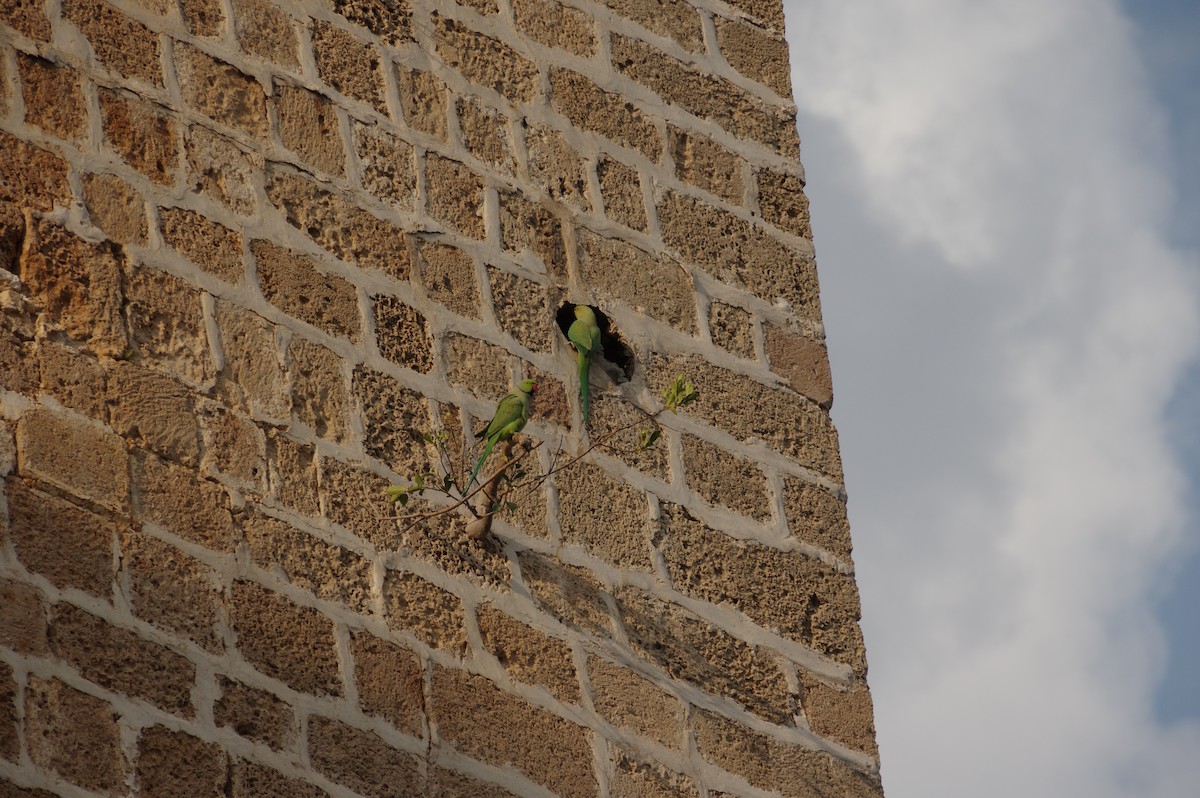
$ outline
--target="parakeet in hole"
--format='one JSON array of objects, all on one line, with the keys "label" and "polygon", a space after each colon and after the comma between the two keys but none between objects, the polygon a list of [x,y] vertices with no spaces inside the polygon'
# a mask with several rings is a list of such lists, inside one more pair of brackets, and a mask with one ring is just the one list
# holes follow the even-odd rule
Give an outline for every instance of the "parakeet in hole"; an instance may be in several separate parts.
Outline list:
[{"label": "parakeet in hole", "polygon": [[509,440],[524,427],[529,417],[530,400],[537,389],[537,384],[533,380],[525,379],[520,382],[516,389],[501,399],[490,423],[475,437],[486,440],[486,445],[467,482],[468,490],[496,443]]},{"label": "parakeet in hole", "polygon": [[586,305],[575,305],[574,312],[576,319],[568,328],[568,338],[577,350],[580,388],[584,424],[586,425],[589,417],[589,378],[591,359],[601,348],[601,334],[594,311]]}]

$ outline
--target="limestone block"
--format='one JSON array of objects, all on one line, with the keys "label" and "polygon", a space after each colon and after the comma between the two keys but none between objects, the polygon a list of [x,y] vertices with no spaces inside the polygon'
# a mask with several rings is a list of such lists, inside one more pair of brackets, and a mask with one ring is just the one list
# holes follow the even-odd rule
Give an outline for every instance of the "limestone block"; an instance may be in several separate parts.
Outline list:
[{"label": "limestone block", "polygon": [[757,323],[753,314],[741,308],[715,301],[710,304],[709,329],[713,343],[741,357],[751,360],[755,359],[755,330]]},{"label": "limestone block", "polygon": [[222,62],[200,50],[182,43],[177,43],[174,52],[175,67],[183,100],[191,108],[221,124],[236,128],[261,140],[266,140],[269,125],[266,104],[266,92],[258,81],[228,63]]},{"label": "limestone block", "polygon": [[543,687],[563,701],[577,703],[580,699],[579,687],[570,647],[563,642],[543,633],[511,617],[490,605],[484,604],[475,609],[482,639],[486,648],[500,663],[514,680]]},{"label": "limestone block", "polygon": [[773,371],[787,380],[793,390],[809,398],[825,410],[829,409],[833,400],[831,376],[826,348],[823,343],[787,331],[769,324],[765,330],[765,352]]},{"label": "limestone block", "polygon": [[834,688],[806,674],[803,679],[802,707],[813,731],[822,736],[877,757],[878,753],[871,696],[862,683],[857,683],[849,688]]},{"label": "limestone block", "polygon": [[765,27],[781,34],[784,29],[784,16],[781,4],[775,0],[729,0],[729,5],[738,10],[754,18]]},{"label": "limestone block", "polygon": [[546,556],[530,551],[520,551],[518,555],[522,580],[541,609],[565,624],[578,628],[602,638],[612,638],[612,617],[605,598],[608,594],[603,586],[587,569],[560,563]]},{"label": "limestone block", "polygon": [[133,346],[146,365],[170,370],[187,382],[194,384],[209,382],[215,375],[215,368],[209,353],[209,344],[198,291],[182,279],[151,267],[126,263],[125,275],[126,311]]},{"label": "limestone block", "polygon": [[224,408],[218,406],[206,408],[200,419],[203,444],[203,457],[201,463],[201,475],[206,477],[219,476],[232,481],[243,490],[260,495],[266,491],[268,469],[266,461],[265,438],[261,430],[251,421]]},{"label": "limestone block", "polygon": [[564,798],[598,796],[598,788],[592,768],[590,733],[585,729],[500,690],[483,677],[435,665],[433,677],[432,711],[440,736],[460,752],[497,766],[513,765],[533,781],[553,789]]},{"label": "limestone block", "polygon": [[256,191],[254,187],[254,175],[257,171],[250,159],[233,141],[218,134],[199,124],[193,124],[185,132],[185,148],[187,164],[187,181],[191,190],[209,197],[243,216],[253,215],[257,209]]},{"label": "limestone block", "polygon": [[474,259],[460,249],[436,240],[418,239],[417,250],[421,282],[430,298],[462,316],[480,319],[479,303],[480,299]]},{"label": "limestone block", "polygon": [[655,120],[636,108],[620,95],[603,90],[584,75],[565,69],[552,68],[550,74],[551,99],[554,110],[565,117],[576,127],[605,137],[625,147],[639,152],[652,161],[660,161],[663,145],[662,138]]},{"label": "limestone block", "polygon": [[589,204],[585,193],[587,184],[584,162],[580,154],[569,144],[561,133],[552,128],[535,125],[526,129],[526,149],[528,157],[527,169],[530,181],[544,192],[553,200],[580,210],[586,210]]},{"label": "limestone block", "polygon": [[223,795],[227,777],[228,763],[227,756],[218,743],[204,741],[185,732],[172,730],[160,725],[142,729],[137,745],[135,793],[141,795],[168,795],[180,798],[206,798]]},{"label": "limestone block", "polygon": [[547,290],[540,284],[523,278],[504,270],[488,265],[488,274],[494,311],[501,328],[524,346],[536,352],[550,351],[552,338],[556,329],[550,307]]},{"label": "limestone block", "polygon": [[530,252],[540,260],[551,277],[560,284],[565,284],[567,276],[567,260],[561,220],[556,214],[551,203],[540,204],[516,192],[499,192],[500,216],[500,236],[503,247],[510,252]]},{"label": "limestone block", "polygon": [[784,511],[791,534],[801,540],[824,549],[848,562],[851,555],[851,543],[845,503],[824,488],[798,479],[788,479],[784,499]]},{"label": "limestone block", "polygon": [[56,224],[38,218],[27,232],[26,249],[21,261],[21,277],[29,292],[49,317],[73,339],[84,343],[87,349],[99,355],[120,356],[127,350],[126,332],[121,312],[122,299],[121,276],[122,254],[110,243],[91,244]]},{"label": "limestone block", "polygon": [[774,35],[753,24],[744,21],[715,17],[718,46],[726,61],[741,74],[767,86],[782,98],[792,98],[790,75],[788,46],[780,33]]},{"label": "limestone block", "polygon": [[152,704],[161,710],[187,718],[195,716],[190,693],[195,680],[195,666],[183,656],[127,630],[110,625],[107,621],[69,604],[60,603],[52,607],[49,640],[52,652],[73,667],[86,679],[106,689],[125,694]]},{"label": "limestone block", "polygon": [[755,462],[732,454],[702,439],[689,435],[683,435],[683,464],[688,486],[699,494],[711,505],[724,506],[764,523],[772,519],[771,504],[766,492],[766,481],[763,473]]},{"label": "limestone block", "polygon": [[344,693],[337,658],[333,623],[314,609],[297,605],[284,597],[252,582],[238,581],[233,584],[230,607],[231,623],[237,638],[238,651],[258,670],[300,692],[324,696],[339,696]]},{"label": "limestone block", "polygon": [[427,210],[432,217],[453,229],[471,238],[480,239],[485,238],[484,207],[484,180],[464,164],[430,152],[426,156],[425,161],[427,196]]},{"label": "limestone block", "polygon": [[245,51],[283,66],[299,67],[298,42],[293,18],[268,0],[233,0],[232,5],[235,32],[238,42]]},{"label": "limestone block", "polygon": [[124,585],[122,589],[134,615],[158,627],[187,638],[209,651],[218,652],[223,648],[218,628],[221,600],[214,574],[210,569],[177,549],[145,534],[125,530],[121,537],[121,564]]},{"label": "limestone block", "polygon": [[39,359],[41,363],[41,390],[53,396],[66,407],[100,421],[106,420],[105,396],[107,391],[105,374],[98,362],[76,348],[46,340],[39,344]]},{"label": "limestone block", "polygon": [[444,83],[431,73],[397,64],[395,70],[402,112],[406,123],[411,128],[439,139],[444,142],[447,140],[447,103],[446,98],[448,90]]},{"label": "limestone block", "polygon": [[223,7],[219,0],[180,0],[180,10],[182,18],[189,32],[198,37],[218,37],[225,28],[226,19]]},{"label": "limestone block", "polygon": [[394,630],[410,632],[431,647],[442,649],[461,656],[466,652],[463,605],[457,596],[412,573],[389,569],[384,581],[383,590],[387,624]]},{"label": "limestone block", "polygon": [[537,88],[538,66],[504,43],[471,29],[461,22],[441,15],[435,11],[431,13],[435,46],[438,56],[449,66],[471,82],[493,89],[515,104],[532,101]]},{"label": "limestone block", "polygon": [[242,238],[240,234],[197,212],[183,208],[160,208],[159,213],[163,241],[206,271],[229,283],[238,284],[242,280],[245,270],[242,260]]},{"label": "limestone block", "polygon": [[689,334],[696,331],[696,306],[694,285],[689,275],[679,262],[668,256],[655,256],[621,240],[603,237],[583,227],[576,230],[579,243],[579,269],[583,281],[603,295],[621,300],[644,315]]},{"label": "limestone block", "polygon": [[371,126],[356,122],[352,122],[354,151],[358,159],[361,184],[363,188],[380,199],[401,210],[410,211],[415,208],[416,196],[416,170],[414,149],[408,142]]},{"label": "limestone block", "polygon": [[321,437],[344,443],[349,433],[349,395],[341,361],[335,353],[323,346],[295,336],[288,347],[289,372],[292,384],[292,410],[296,417]]},{"label": "limestone block", "polygon": [[19,53],[17,61],[20,82],[25,108],[25,121],[58,138],[81,144],[87,134],[88,114],[81,86],[80,75],[72,68],[43,59]]},{"label": "limestone block", "polygon": [[471,796],[471,798],[517,798],[514,794],[494,784],[482,782],[476,779],[435,766],[429,775],[431,794],[449,796]]},{"label": "limestone block", "polygon": [[782,742],[709,711],[699,709],[694,716],[693,729],[700,754],[710,762],[742,777],[759,789],[779,793],[788,798],[807,798],[813,795],[845,796],[849,798],[865,798],[882,794],[878,779],[852,770],[848,765],[824,752]]},{"label": "limestone block", "polygon": [[241,409],[253,418],[288,419],[289,411],[286,377],[277,347],[275,328],[258,315],[221,300],[217,300],[214,313],[219,333],[224,366],[218,380],[218,391],[227,403]]},{"label": "limestone block", "polygon": [[274,305],[295,318],[322,329],[331,335],[347,337],[354,342],[360,339],[360,326],[356,291],[353,285],[340,276],[325,273],[314,259],[279,246],[266,239],[250,241],[250,250],[255,259],[259,284],[265,298]]},{"label": "limestone block", "polygon": [[681,701],[627,668],[594,655],[588,657],[587,664],[589,681],[592,689],[593,703],[598,713],[615,726],[653,740],[666,747],[681,750],[685,743],[686,711]]},{"label": "limestone block", "polygon": [[286,701],[267,691],[248,686],[223,676],[218,676],[220,696],[213,706],[213,720],[217,726],[231,728],[243,737],[265,744],[276,750],[287,750],[292,748],[298,736],[298,727],[294,708]]},{"label": "limestone block", "polygon": [[54,678],[46,679],[30,675],[25,692],[25,728],[29,757],[35,765],[83,788],[111,795],[123,794],[128,766],[122,748],[116,711],[103,700],[81,692]]},{"label": "limestone block", "polygon": [[428,795],[418,769],[417,756],[392,748],[375,734],[354,728],[342,722],[311,715],[308,727],[308,755],[313,768],[329,779],[348,788],[359,795],[393,798],[424,798]]},{"label": "limestone block", "polygon": [[499,12],[498,0],[454,0],[457,4],[464,7],[471,8],[481,15],[491,15]]},{"label": "limestone block", "polygon": [[338,117],[331,102],[321,95],[304,88],[276,81],[274,100],[279,117],[278,132],[283,146],[300,156],[303,161],[330,174],[340,175],[344,172],[345,154],[342,143]]},{"label": "limestone block", "polygon": [[668,191],[657,204],[664,242],[680,254],[686,261],[699,267],[717,279],[752,292],[768,302],[786,300],[798,316],[816,321],[820,319],[820,311],[816,270],[811,255],[797,251],[750,222],[689,196]]},{"label": "limestone block", "polygon": [[391,508],[382,501],[384,490],[389,486],[390,482],[376,473],[324,456],[321,460],[319,492],[323,517],[341,526],[380,549],[392,548],[389,544],[394,543],[394,527],[382,521],[382,516],[388,514]]},{"label": "limestone block", "polygon": [[634,651],[644,660],[662,669],[672,678],[689,683],[708,693],[738,702],[752,713],[775,723],[790,724],[792,717],[792,699],[785,677],[772,653],[747,643],[677,605],[663,601],[637,588],[627,587],[617,591],[616,598],[622,622]]},{"label": "limestone block", "polygon": [[[40,348],[35,342],[25,342],[7,330],[0,329],[0,388],[29,396],[35,395],[39,387],[41,377]],[[64,387],[68,390],[75,388],[72,384]],[[80,373],[79,378],[86,376]]]},{"label": "limestone block", "polygon": [[101,64],[127,79],[139,80],[150,86],[160,87],[164,85],[159,36],[141,23],[122,13],[101,0],[63,0],[62,9],[64,17],[79,29],[87,39]]},{"label": "limestone block", "polygon": [[645,496],[642,492],[611,476],[596,466],[584,461],[572,467],[569,473],[555,478],[559,493],[559,521],[564,541],[582,546],[590,552],[617,567],[647,571],[651,569],[649,554],[649,522]]},{"label": "limestone block", "polygon": [[605,437],[604,453],[618,458],[642,472],[667,482],[671,480],[668,449],[666,439],[662,438],[648,449],[639,450],[641,432],[654,430],[653,426],[637,408],[619,396],[592,391],[590,399],[591,408],[589,424],[591,440],[596,441]]},{"label": "limestone block", "polygon": [[66,205],[70,202],[71,190],[67,180],[67,164],[59,156],[21,140],[0,130],[0,199],[41,210],[49,210],[56,205]]},{"label": "limestone block", "polygon": [[679,179],[708,191],[735,205],[743,205],[745,190],[743,175],[745,164],[744,160],[709,138],[669,125],[668,132],[668,146],[675,165],[675,174]]},{"label": "limestone block", "polygon": [[765,221],[783,230],[804,238],[812,239],[809,202],[804,190],[804,180],[800,176],[785,172],[765,169],[756,172],[760,213]]},{"label": "limestone block", "polygon": [[[327,190],[318,184],[292,172],[273,167],[269,172],[267,194],[289,223],[335,256],[348,263],[356,263],[364,268],[375,269],[401,280],[407,279],[410,267],[409,255],[403,230],[360,208],[345,197]],[[356,314],[351,314],[350,319],[356,320]]]},{"label": "limestone block", "polygon": [[565,428],[570,426],[572,417],[571,405],[568,399],[568,392],[565,384],[556,376],[534,366],[526,361],[522,361],[520,373],[534,379],[538,386],[535,404],[531,410],[531,417],[557,424]]},{"label": "limestone block", "polygon": [[329,798],[328,793],[306,781],[287,777],[268,767],[252,761],[235,759],[232,764],[229,798]]},{"label": "limestone block", "polygon": [[380,56],[371,44],[344,30],[322,20],[312,20],[311,35],[314,57],[321,80],[347,97],[370,105],[381,114],[387,115],[384,86]]},{"label": "limestone block", "polygon": [[241,521],[241,529],[253,562],[257,567],[280,577],[293,586],[309,592],[322,599],[341,604],[359,613],[368,613],[370,600],[371,566],[369,561],[353,551],[326,542],[283,521],[252,511]]},{"label": "limestone block", "polygon": [[49,42],[52,34],[50,23],[46,16],[42,5],[31,0],[11,0],[0,5],[0,21],[29,38],[36,41]]},{"label": "limestone block", "polygon": [[132,446],[148,449],[169,460],[188,466],[198,465],[200,455],[199,429],[191,393],[183,386],[169,377],[138,365],[116,360],[109,367],[107,400],[111,424],[115,432],[125,437]]},{"label": "limestone block", "polygon": [[350,637],[350,651],[353,658],[355,682],[362,710],[369,714],[382,717],[400,731],[418,737],[423,736],[424,720],[424,678],[420,662],[411,651],[386,642],[364,631],[355,631]]},{"label": "limestone block", "polygon": [[19,262],[24,239],[26,234],[26,221],[24,212],[20,206],[0,200],[0,268],[13,273],[19,273],[20,266]]},{"label": "limestone block", "polygon": [[700,13],[685,0],[601,0],[604,4],[618,14],[639,24],[656,34],[674,40],[686,50],[696,53],[704,52],[704,36]]},{"label": "limestone block", "polygon": [[38,478],[102,506],[119,511],[128,508],[130,480],[125,445],[118,436],[95,427],[74,416],[38,407],[22,416],[17,427],[17,438],[20,473]]},{"label": "limestone block", "polygon": [[113,574],[113,539],[119,528],[112,520],[95,514],[41,490],[17,477],[10,477],[7,483],[8,536],[18,561],[30,571],[42,575],[59,589],[76,588],[106,600],[111,597]]},{"label": "limestone block", "polygon": [[398,473],[406,475],[425,462],[425,444],[420,435],[430,427],[428,409],[423,396],[403,386],[390,376],[360,366],[356,371],[353,380],[353,390],[362,414],[364,448],[368,455],[378,458]]},{"label": "limestone block", "polygon": [[275,429],[268,429],[267,447],[269,494],[273,504],[291,509],[304,515],[313,516],[319,515],[316,457],[316,451],[314,446],[297,442]]},{"label": "limestone block", "polygon": [[[446,337],[446,351],[445,358],[448,372],[447,377],[451,384],[466,389],[479,398],[497,401],[512,389],[511,356],[506,350],[483,341],[454,333],[448,333]],[[531,403],[531,414],[536,412],[538,399],[536,394]],[[481,421],[488,422],[490,417]]]},{"label": "limestone block", "polygon": [[623,798],[699,798],[700,792],[691,779],[656,762],[643,760],[632,752],[610,742],[609,746],[611,766],[610,790],[613,795],[619,795]]},{"label": "limestone block", "polygon": [[169,186],[174,184],[179,160],[178,131],[173,117],[155,103],[124,92],[101,89],[99,93],[105,144],[131,167],[156,183]]},{"label": "limestone block", "polygon": [[143,198],[135,189],[119,177],[107,174],[89,174],[83,176],[83,188],[84,200],[91,221],[111,239],[122,244],[142,244],[146,241],[148,226]]},{"label": "limestone block", "polygon": [[480,160],[501,172],[511,175],[514,169],[514,163],[508,117],[503,113],[487,105],[478,98],[469,95],[457,98],[455,105],[462,142],[469,152]]},{"label": "limestone block", "polygon": [[406,0],[389,0],[385,3],[374,0],[331,0],[332,9],[350,21],[362,26],[390,45],[398,46],[405,42],[412,41],[411,19],[412,13],[411,3]]},{"label": "limestone block", "polygon": [[217,551],[233,551],[233,524],[229,509],[229,496],[218,485],[198,478],[188,469],[168,463],[152,455],[140,453],[133,458],[132,468],[136,500],[135,510],[142,519],[150,521],[189,541]]},{"label": "limestone block", "polygon": [[561,49],[578,56],[587,57],[594,55],[597,51],[598,42],[593,18],[585,12],[552,0],[513,0],[512,7],[517,27],[530,38],[546,46]]},{"label": "limestone block", "polygon": [[597,159],[596,171],[603,203],[603,212],[612,220],[633,229],[644,232],[647,228],[647,220],[645,207],[638,170],[603,155]]},{"label": "limestone block", "polygon": [[[0,578],[0,645],[24,654],[43,656],[48,652],[46,610],[40,591],[35,586],[5,578]],[[9,514],[13,513],[11,491],[9,497]]]},{"label": "limestone block", "polygon": [[20,760],[21,745],[19,735],[19,722],[16,707],[18,687],[12,667],[5,662],[0,661],[0,759],[16,762]]},{"label": "limestone block", "polygon": [[424,316],[414,308],[391,296],[374,296],[372,300],[376,323],[375,327],[377,347],[384,357],[398,365],[420,372],[428,372],[432,367],[431,343],[428,325]]}]

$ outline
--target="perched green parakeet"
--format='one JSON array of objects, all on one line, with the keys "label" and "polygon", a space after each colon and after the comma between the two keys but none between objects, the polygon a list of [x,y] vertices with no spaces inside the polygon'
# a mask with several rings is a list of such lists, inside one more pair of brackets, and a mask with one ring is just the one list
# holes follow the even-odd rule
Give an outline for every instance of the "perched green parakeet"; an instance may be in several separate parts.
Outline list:
[{"label": "perched green parakeet", "polygon": [[579,377],[584,424],[586,425],[589,415],[589,378],[591,358],[601,348],[601,334],[594,311],[586,305],[575,305],[574,312],[576,319],[568,328],[568,337],[576,349],[578,359]]},{"label": "perched green parakeet", "polygon": [[501,399],[491,421],[476,437],[486,440],[486,445],[467,483],[468,488],[474,480],[496,443],[509,440],[524,427],[529,417],[530,400],[538,386],[533,380],[525,379],[520,382],[516,389]]}]

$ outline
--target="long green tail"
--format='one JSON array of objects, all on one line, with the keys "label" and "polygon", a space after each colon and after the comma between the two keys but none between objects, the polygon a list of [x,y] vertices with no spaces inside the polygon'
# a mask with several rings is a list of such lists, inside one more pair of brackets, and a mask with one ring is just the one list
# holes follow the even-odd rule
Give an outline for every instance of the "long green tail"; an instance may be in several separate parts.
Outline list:
[{"label": "long green tail", "polygon": [[581,351],[578,355],[579,378],[584,425],[587,423],[589,416],[589,387],[590,357]]},{"label": "long green tail", "polygon": [[470,485],[474,482],[477,475],[495,445],[497,438],[493,437],[488,442],[481,456],[477,462],[467,484],[467,490],[470,490]]}]

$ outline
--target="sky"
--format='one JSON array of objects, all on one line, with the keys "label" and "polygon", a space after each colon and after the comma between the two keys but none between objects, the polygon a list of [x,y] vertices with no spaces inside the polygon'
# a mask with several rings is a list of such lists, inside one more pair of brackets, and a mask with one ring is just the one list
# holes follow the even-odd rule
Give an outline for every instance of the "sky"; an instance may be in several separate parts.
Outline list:
[{"label": "sky", "polygon": [[1051,796],[1171,798],[1200,794],[1200,333],[1200,4],[1192,0],[894,0],[783,0],[835,391],[833,414],[841,438],[884,785],[888,798]]}]

